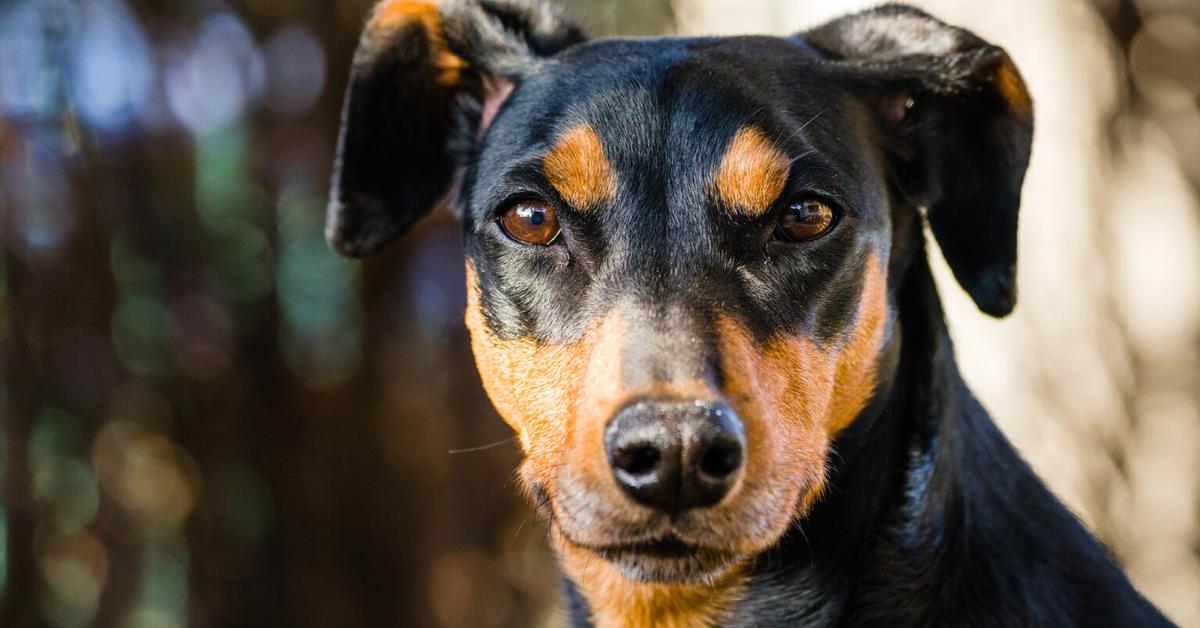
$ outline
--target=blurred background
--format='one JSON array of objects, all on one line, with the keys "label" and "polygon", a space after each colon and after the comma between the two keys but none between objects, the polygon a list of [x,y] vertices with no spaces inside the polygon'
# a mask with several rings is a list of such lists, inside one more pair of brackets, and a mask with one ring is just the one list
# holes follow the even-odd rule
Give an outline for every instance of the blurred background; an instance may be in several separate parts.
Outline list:
[{"label": "blurred background", "polygon": [[[459,233],[451,218],[436,215],[381,257],[362,264],[338,259],[323,242],[322,223],[341,96],[354,43],[371,0],[0,0],[0,506],[0,627],[529,626],[554,624],[557,590],[542,523],[520,503],[512,477],[520,453],[483,394],[468,351]],[[1182,626],[1200,626],[1200,3],[1196,0],[919,0],[915,3],[1008,48],[1035,97],[1038,129],[1023,207],[1019,311],[1003,322],[979,315],[939,263],[938,272],[966,376],[1003,428],[1048,482],[1128,566],[1137,585]],[[867,3],[854,0],[571,0],[563,4],[596,34],[791,32]]]}]

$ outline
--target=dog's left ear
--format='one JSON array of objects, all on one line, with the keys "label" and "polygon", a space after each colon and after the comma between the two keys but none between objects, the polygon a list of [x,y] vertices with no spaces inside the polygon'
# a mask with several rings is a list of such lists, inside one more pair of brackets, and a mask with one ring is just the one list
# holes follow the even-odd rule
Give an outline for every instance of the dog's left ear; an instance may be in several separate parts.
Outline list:
[{"label": "dog's left ear", "polygon": [[457,163],[454,152],[469,152],[525,68],[586,38],[581,30],[565,20],[552,6],[538,0],[384,0],[374,7],[355,53],[344,105],[326,227],[327,240],[342,254],[358,257],[374,252],[403,233],[418,219],[453,193]]},{"label": "dog's left ear", "polygon": [[874,109],[898,188],[913,204],[926,207],[929,224],[955,276],[982,311],[997,317],[1005,316],[1014,308],[1018,210],[1021,189],[1029,159],[1033,127],[1032,102],[1019,74],[1006,52],[961,29],[949,26],[913,7],[889,5],[838,19],[799,36],[830,59],[829,68],[835,77],[863,96]]}]

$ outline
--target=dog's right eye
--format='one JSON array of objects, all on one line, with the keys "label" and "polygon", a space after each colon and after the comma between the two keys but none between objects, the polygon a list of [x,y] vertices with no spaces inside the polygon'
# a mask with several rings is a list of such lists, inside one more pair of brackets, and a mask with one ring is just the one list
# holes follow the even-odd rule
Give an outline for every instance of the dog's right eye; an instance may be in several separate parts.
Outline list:
[{"label": "dog's right eye", "polygon": [[549,245],[557,239],[560,229],[554,209],[547,202],[530,199],[517,201],[508,207],[499,218],[499,223],[502,229],[510,238],[523,243],[535,245]]}]

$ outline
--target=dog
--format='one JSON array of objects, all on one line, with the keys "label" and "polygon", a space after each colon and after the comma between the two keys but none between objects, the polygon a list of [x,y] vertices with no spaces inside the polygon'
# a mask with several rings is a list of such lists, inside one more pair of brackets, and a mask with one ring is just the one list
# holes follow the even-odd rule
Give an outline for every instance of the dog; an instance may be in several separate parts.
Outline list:
[{"label": "dog", "polygon": [[471,343],[485,389],[523,448],[520,482],[548,518],[572,626],[1156,626],[1170,623],[1136,591],[1109,553],[1033,474],[968,390],[959,374],[927,259],[926,223],[960,285],[984,313],[1000,318],[1014,309],[1018,211],[1033,129],[1033,101],[1005,51],[910,6],[888,5],[852,14],[790,37],[590,39],[549,4],[515,0],[384,1],[374,8],[355,53],[344,109],[327,223],[327,239],[342,254],[360,258],[385,246],[436,206],[452,207],[463,220]]}]

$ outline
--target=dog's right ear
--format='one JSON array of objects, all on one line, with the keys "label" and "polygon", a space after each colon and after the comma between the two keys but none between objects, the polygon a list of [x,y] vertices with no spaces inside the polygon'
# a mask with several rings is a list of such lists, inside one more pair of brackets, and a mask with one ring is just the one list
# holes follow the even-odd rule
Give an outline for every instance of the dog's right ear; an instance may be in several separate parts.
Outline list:
[{"label": "dog's right ear", "polygon": [[450,148],[454,142],[475,142],[524,67],[537,58],[548,56],[584,40],[584,34],[548,5],[534,0],[384,0],[374,8],[355,53],[343,111],[325,233],[332,246],[344,255],[361,258],[395,239],[452,192],[457,164]]}]

